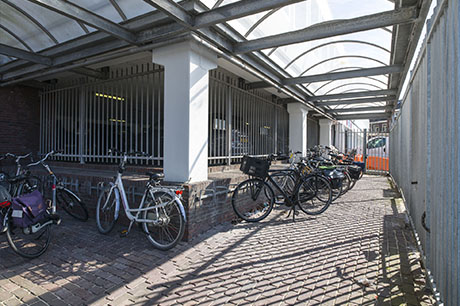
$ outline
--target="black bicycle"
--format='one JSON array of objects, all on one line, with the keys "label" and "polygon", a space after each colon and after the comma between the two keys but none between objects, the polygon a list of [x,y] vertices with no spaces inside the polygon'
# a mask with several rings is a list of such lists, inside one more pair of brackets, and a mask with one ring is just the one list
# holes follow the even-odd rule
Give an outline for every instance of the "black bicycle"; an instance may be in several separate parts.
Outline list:
[{"label": "black bicycle", "polygon": [[[271,161],[275,159],[285,159],[289,157],[272,155],[267,159],[261,159],[248,156],[244,156],[240,169],[242,172],[252,177],[240,183],[235,189],[232,196],[232,206],[237,216],[242,219],[248,222],[257,222],[262,220],[268,216],[272,210],[275,202],[275,194],[271,186],[275,188],[284,199],[284,203],[290,210],[293,214],[293,220],[295,220],[296,210],[297,205],[304,213],[311,215],[317,215],[323,213],[329,206],[332,200],[332,190],[329,181],[323,176],[316,172],[304,176],[295,169],[288,169],[270,170]],[[293,187],[285,188],[279,185],[280,177],[284,175],[296,178]]]},{"label": "black bicycle", "polygon": [[31,174],[28,170],[23,168],[21,164],[21,160],[31,157],[31,153],[21,156],[10,153],[6,153],[5,155],[0,156],[0,161],[10,157],[15,159],[16,167],[15,175],[11,175],[6,172],[0,171],[0,186],[4,187],[12,197],[16,197],[22,194],[29,193],[37,189],[41,191],[42,183],[39,177]]}]

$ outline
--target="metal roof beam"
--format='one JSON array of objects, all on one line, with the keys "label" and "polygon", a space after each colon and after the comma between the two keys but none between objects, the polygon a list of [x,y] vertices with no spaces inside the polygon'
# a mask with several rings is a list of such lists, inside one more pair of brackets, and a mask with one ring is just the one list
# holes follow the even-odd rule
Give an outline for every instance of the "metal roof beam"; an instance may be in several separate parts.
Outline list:
[{"label": "metal roof beam", "polygon": [[194,22],[193,17],[181,6],[173,1],[169,0],[143,0],[147,3],[159,10],[160,10],[172,18],[177,22],[186,27],[191,27]]},{"label": "metal roof beam", "polygon": [[283,80],[283,85],[290,85],[310,83],[320,82],[325,81],[338,80],[361,77],[398,73],[402,71],[403,67],[398,65],[391,66],[387,66],[347,71],[331,73],[320,74],[293,78]]},{"label": "metal roof beam", "polygon": [[335,119],[338,120],[357,120],[376,119],[389,119],[391,116],[391,114],[387,112],[382,112],[380,113],[373,113],[355,114],[351,114],[336,116]]},{"label": "metal roof beam", "polygon": [[395,90],[377,90],[373,91],[351,92],[350,93],[334,94],[328,95],[314,96],[308,97],[307,100],[312,101],[316,101],[333,100],[351,98],[364,97],[368,97],[384,95],[396,95],[397,91]]},{"label": "metal roof beam", "polygon": [[44,56],[34,53],[17,48],[2,44],[0,44],[0,54],[15,57],[15,58],[27,60],[27,61],[43,65],[50,66],[52,65],[52,59],[48,57]]},{"label": "metal roof beam", "polygon": [[89,11],[81,7],[66,1],[58,0],[27,0],[29,1],[72,19],[79,21],[105,32],[113,36],[126,41],[132,44],[136,44],[136,35],[132,33],[123,27],[111,21]]},{"label": "metal roof beam", "polygon": [[100,71],[84,67],[78,67],[70,70],[71,71],[75,73],[88,76],[100,79],[107,79],[108,77],[108,75],[107,74]]},{"label": "metal roof beam", "polygon": [[392,109],[392,107],[390,106],[379,106],[375,107],[366,107],[354,108],[338,109],[334,109],[326,110],[327,113],[341,113],[360,112],[364,112],[381,111],[383,110],[388,111]]},{"label": "metal roof beam", "polygon": [[199,14],[195,16],[194,27],[198,28],[212,25],[254,14],[276,8],[304,1],[305,0],[242,0],[219,7]]},{"label": "metal roof beam", "polygon": [[[391,74],[395,73],[399,73],[402,71],[403,67],[399,65],[394,65],[392,66],[387,66],[346,71],[341,72],[329,73],[314,75],[299,77],[284,79],[281,84],[288,86],[291,85],[319,82],[338,80],[361,77],[366,77],[370,76]],[[262,88],[266,88],[271,87],[269,83],[263,82],[254,82],[249,84],[253,89]]]},{"label": "metal roof beam", "polygon": [[380,28],[397,24],[412,22],[418,17],[418,11],[417,7],[410,7],[397,10],[384,12],[345,20],[335,20],[313,25],[304,29],[247,41],[235,44],[234,53],[245,53],[253,51],[282,46],[292,44],[320,39],[341,35]]},{"label": "metal roof beam", "polygon": [[325,106],[346,105],[359,104],[370,103],[381,102],[394,101],[396,100],[396,96],[388,96],[390,97],[386,97],[366,98],[357,99],[341,100],[337,101],[319,102],[316,103],[317,106]]}]

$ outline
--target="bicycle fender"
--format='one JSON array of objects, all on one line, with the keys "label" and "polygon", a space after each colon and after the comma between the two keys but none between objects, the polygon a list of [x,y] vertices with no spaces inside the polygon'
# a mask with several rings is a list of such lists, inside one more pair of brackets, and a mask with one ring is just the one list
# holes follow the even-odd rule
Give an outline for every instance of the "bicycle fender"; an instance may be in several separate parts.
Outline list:
[{"label": "bicycle fender", "polygon": [[182,203],[179,198],[175,197],[175,200],[179,207],[182,215],[184,219],[184,222],[188,222],[187,221],[185,210]]},{"label": "bicycle fender", "polygon": [[79,196],[69,189],[65,188],[67,187],[58,186],[57,189],[60,189],[65,191],[69,193],[73,196],[79,201],[82,202],[81,198]]},{"label": "bicycle fender", "polygon": [[112,182],[108,183],[115,194],[116,199],[115,216],[115,220],[118,220],[120,208],[120,200],[121,202],[119,191],[115,184]]}]

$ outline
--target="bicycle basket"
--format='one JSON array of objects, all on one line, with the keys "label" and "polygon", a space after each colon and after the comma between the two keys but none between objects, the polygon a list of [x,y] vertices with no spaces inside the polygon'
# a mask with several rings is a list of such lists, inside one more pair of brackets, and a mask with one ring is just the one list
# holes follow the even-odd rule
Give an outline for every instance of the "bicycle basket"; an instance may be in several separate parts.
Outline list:
[{"label": "bicycle basket", "polygon": [[267,177],[269,168],[270,167],[270,163],[268,160],[264,159],[257,158],[246,155],[244,155],[242,160],[241,167],[240,165],[240,170],[244,173],[248,175],[256,177],[263,178]]}]

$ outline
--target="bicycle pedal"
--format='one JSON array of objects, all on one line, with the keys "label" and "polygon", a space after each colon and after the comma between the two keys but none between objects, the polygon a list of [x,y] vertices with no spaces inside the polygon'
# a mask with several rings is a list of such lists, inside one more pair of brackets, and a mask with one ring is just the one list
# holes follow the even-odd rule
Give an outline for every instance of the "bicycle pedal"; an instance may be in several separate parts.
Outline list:
[{"label": "bicycle pedal", "polygon": [[61,221],[62,221],[59,215],[55,214],[51,214],[47,217],[54,222],[53,223],[53,224],[58,225],[60,225]]},{"label": "bicycle pedal", "polygon": [[128,230],[122,230],[120,233],[120,237],[122,237],[123,238],[124,237],[128,237],[126,236],[130,233],[129,232]]}]

